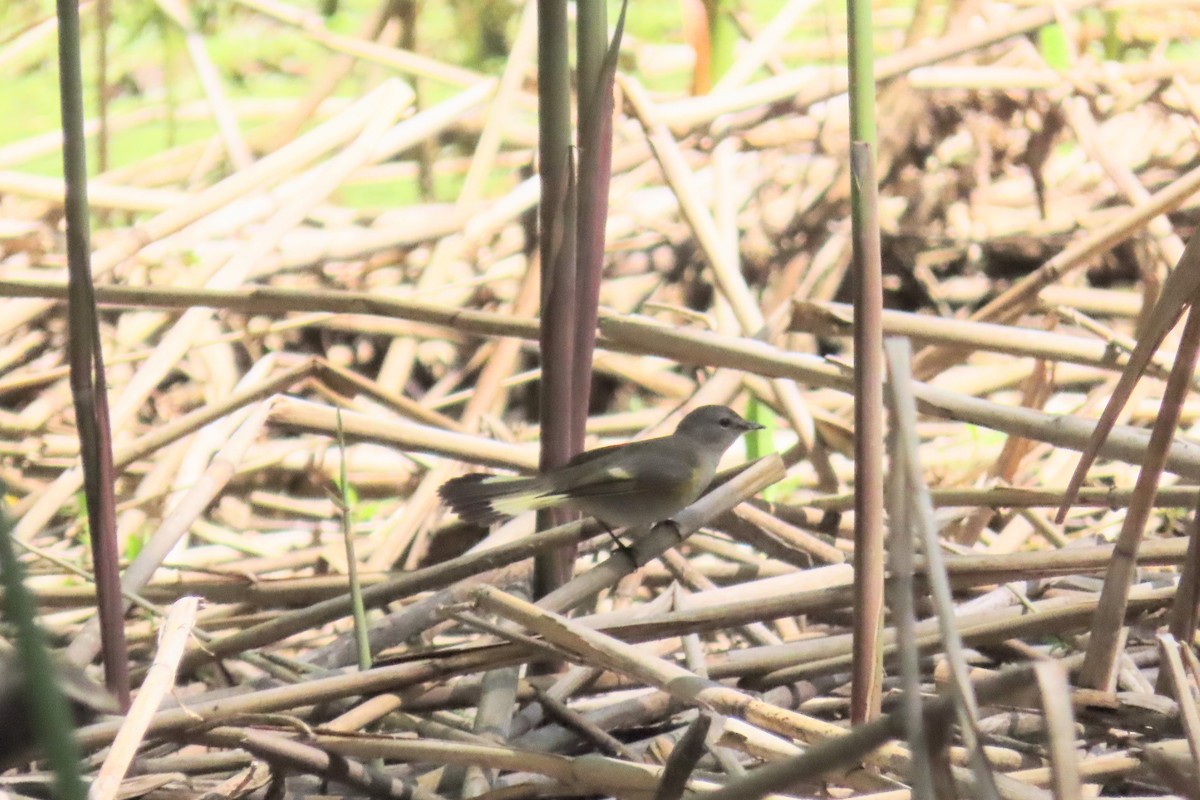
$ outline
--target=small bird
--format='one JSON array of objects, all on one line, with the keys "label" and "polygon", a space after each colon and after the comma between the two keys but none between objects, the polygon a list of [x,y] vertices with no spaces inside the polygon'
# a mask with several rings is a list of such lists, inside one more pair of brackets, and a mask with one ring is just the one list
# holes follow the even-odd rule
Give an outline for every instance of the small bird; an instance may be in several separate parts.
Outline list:
[{"label": "small bird", "polygon": [[763,426],[744,419],[726,406],[709,405],[697,408],[683,418],[672,435],[599,448],[578,454],[566,464],[532,477],[479,474],[469,474],[449,480],[439,488],[440,498],[466,522],[487,525],[530,510],[564,507],[592,515],[612,533],[612,526],[640,526],[664,521],[699,498],[712,481],[723,453],[742,435]]}]

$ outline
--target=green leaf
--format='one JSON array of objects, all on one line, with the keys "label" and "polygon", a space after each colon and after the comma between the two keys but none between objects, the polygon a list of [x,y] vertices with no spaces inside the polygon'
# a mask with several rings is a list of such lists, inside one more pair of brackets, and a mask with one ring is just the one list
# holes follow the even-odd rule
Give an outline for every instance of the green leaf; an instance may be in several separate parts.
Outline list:
[{"label": "green leaf", "polygon": [[144,547],[146,542],[146,536],[143,530],[139,530],[128,537],[126,541],[125,550],[125,556],[126,560],[131,561],[137,557]]},{"label": "green leaf", "polygon": [[1064,71],[1069,68],[1071,61],[1071,50],[1064,30],[1060,24],[1052,24],[1041,28],[1038,34],[1040,51],[1047,64],[1055,69]]}]

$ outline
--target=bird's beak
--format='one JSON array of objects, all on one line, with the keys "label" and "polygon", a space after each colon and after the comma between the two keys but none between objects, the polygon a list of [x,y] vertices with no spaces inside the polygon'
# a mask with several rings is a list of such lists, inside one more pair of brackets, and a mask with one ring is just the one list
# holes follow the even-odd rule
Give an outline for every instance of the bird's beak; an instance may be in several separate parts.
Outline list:
[{"label": "bird's beak", "polygon": [[748,432],[751,431],[764,429],[763,425],[747,420],[742,420],[744,430]]}]

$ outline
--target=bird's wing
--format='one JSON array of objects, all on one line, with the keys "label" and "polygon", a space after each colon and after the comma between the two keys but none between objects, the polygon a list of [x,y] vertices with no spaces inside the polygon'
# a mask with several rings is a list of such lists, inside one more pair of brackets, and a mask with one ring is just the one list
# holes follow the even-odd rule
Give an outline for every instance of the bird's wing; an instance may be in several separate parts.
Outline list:
[{"label": "bird's wing", "polygon": [[657,439],[643,440],[629,443],[609,445],[592,449],[578,453],[565,464],[563,468],[572,468],[604,458],[616,452],[633,448],[641,449],[649,442],[656,442],[668,437],[662,437]]},{"label": "bird's wing", "polygon": [[649,440],[589,451],[576,457],[565,469],[576,474],[564,475],[564,483],[571,486],[570,494],[577,498],[616,497],[638,493],[655,492],[677,493],[696,478],[697,460],[688,448],[664,449],[662,440]]}]

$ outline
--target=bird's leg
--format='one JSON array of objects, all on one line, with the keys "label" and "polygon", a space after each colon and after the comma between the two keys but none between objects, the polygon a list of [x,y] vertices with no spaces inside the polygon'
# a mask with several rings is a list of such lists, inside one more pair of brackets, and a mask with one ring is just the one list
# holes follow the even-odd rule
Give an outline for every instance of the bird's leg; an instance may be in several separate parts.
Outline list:
[{"label": "bird's leg", "polygon": [[631,547],[627,546],[615,533],[608,523],[596,516],[596,520],[604,528],[614,543],[616,550],[620,551],[626,554],[636,566],[636,557],[634,552]]}]

